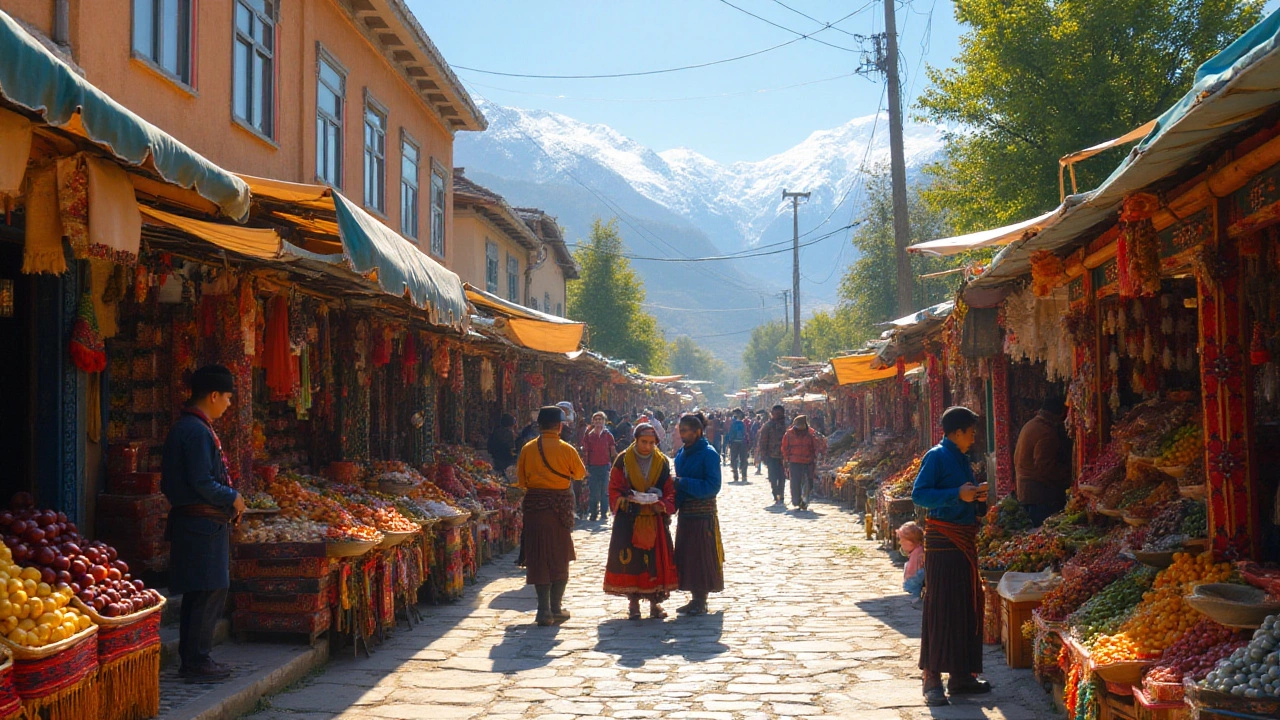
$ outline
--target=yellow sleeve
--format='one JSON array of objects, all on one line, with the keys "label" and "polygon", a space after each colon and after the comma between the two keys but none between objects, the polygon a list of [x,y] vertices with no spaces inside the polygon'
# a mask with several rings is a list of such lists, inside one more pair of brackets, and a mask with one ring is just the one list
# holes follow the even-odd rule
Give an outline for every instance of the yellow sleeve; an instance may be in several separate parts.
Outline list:
[{"label": "yellow sleeve", "polygon": [[586,478],[587,472],[579,454],[573,446],[562,441],[570,468],[569,475],[574,480],[581,480]]},{"label": "yellow sleeve", "polygon": [[518,457],[516,472],[516,487],[524,489],[528,489],[527,479],[528,477],[528,459],[529,455],[527,444],[521,451]]}]

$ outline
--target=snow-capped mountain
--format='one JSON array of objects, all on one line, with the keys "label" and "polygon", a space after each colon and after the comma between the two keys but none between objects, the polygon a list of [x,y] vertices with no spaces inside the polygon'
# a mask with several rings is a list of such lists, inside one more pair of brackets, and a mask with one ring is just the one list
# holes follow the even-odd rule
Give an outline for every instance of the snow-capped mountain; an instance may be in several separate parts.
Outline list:
[{"label": "snow-capped mountain", "polygon": [[[861,202],[860,179],[867,170],[889,162],[888,115],[860,117],[834,129],[817,131],[791,149],[762,160],[722,164],[685,147],[657,152],[602,124],[584,123],[559,113],[480,104],[491,125],[485,133],[459,135],[455,149],[456,164],[465,167],[467,176],[505,195],[512,204],[537,206],[558,217],[571,243],[587,235],[592,217],[621,217],[620,230],[633,253],[647,256],[690,257],[738,252],[791,239],[791,203],[782,201],[782,189],[813,193],[799,214],[802,234],[822,225],[825,231],[847,225]],[[740,308],[766,304],[772,314],[718,314],[715,322],[727,332],[781,316],[781,302],[763,298],[790,286],[790,254],[715,264],[635,263],[647,283],[651,302],[669,307]],[[802,296],[806,310],[833,302],[841,267],[853,259],[844,232],[802,250]],[[943,145],[944,127],[911,123],[905,127],[907,165],[913,170],[936,157]],[[679,332],[687,322],[658,314],[664,325]],[[744,333],[725,341],[740,348],[748,336]]]}]

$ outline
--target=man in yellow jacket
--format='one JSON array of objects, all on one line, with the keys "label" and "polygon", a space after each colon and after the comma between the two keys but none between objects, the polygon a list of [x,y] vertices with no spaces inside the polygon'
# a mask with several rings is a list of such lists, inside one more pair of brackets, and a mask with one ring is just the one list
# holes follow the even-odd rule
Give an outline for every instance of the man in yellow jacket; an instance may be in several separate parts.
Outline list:
[{"label": "man in yellow jacket", "polygon": [[586,470],[575,448],[560,438],[563,410],[555,405],[541,408],[537,420],[541,436],[523,446],[517,462],[517,487],[526,491],[523,502],[524,520],[519,565],[526,568],[527,583],[535,586],[538,602],[536,621],[540,627],[561,624],[570,618],[562,603],[569,576],[569,563],[576,559],[571,532],[575,523],[575,498],[571,488],[572,483],[586,478]]}]

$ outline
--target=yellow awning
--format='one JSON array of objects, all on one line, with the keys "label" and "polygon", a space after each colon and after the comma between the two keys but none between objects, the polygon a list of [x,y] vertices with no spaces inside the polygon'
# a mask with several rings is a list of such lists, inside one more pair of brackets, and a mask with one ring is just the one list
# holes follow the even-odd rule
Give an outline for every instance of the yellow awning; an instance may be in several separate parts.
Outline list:
[{"label": "yellow awning", "polygon": [[527,348],[538,351],[556,353],[568,353],[578,350],[583,333],[583,324],[579,323],[562,324],[518,318],[507,318],[505,322],[506,327],[517,342]]},{"label": "yellow awning", "polygon": [[[839,385],[851,385],[893,378],[897,376],[897,369],[893,367],[877,370],[870,368],[876,357],[874,353],[833,358],[830,360],[836,375]],[[919,367],[920,363],[908,363],[905,368],[909,370]]]},{"label": "yellow awning", "polygon": [[139,209],[143,215],[151,219],[184,231],[219,247],[247,256],[265,259],[276,259],[280,257],[282,245],[282,239],[274,229],[251,228],[242,226],[197,220],[163,211],[152,207],[140,204]]}]

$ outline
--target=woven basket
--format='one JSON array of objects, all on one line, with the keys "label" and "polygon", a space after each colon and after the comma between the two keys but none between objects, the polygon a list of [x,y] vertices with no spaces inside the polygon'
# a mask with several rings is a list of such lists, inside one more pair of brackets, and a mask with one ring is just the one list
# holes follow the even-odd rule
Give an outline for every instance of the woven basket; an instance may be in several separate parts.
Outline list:
[{"label": "woven basket", "polygon": [[413,531],[397,532],[383,531],[384,537],[383,541],[376,546],[376,549],[382,550],[394,547],[404,542],[420,532],[421,531]]},{"label": "woven basket", "polygon": [[1155,661],[1149,660],[1130,660],[1102,665],[1090,662],[1091,668],[1100,678],[1109,683],[1116,683],[1131,686],[1140,683],[1144,670]]},{"label": "woven basket", "polygon": [[1225,583],[1212,583],[1197,586],[1191,594],[1183,596],[1188,605],[1217,622],[1228,627],[1254,629],[1258,628],[1268,616],[1280,612],[1280,601],[1268,600],[1265,591],[1251,586]]},{"label": "woven basket", "polygon": [[1184,486],[1179,486],[1179,493],[1183,498],[1198,499],[1202,499],[1207,497],[1207,485],[1201,483],[1200,485]]},{"label": "woven basket", "polygon": [[41,648],[18,648],[4,639],[2,644],[14,654],[13,673],[14,687],[21,698],[27,717],[45,720],[81,720],[100,717],[100,689],[98,681],[97,626],[93,626],[70,638]]},{"label": "woven basket", "polygon": [[1133,551],[1134,558],[1145,565],[1159,569],[1167,568],[1173,564],[1173,557],[1175,553],[1181,551]]},{"label": "woven basket", "polygon": [[94,624],[106,628],[130,625],[140,621],[151,615],[162,611],[168,600],[161,596],[158,604],[130,615],[111,618],[101,615],[91,606],[83,602],[77,597],[73,596],[71,602],[76,609],[90,617]]},{"label": "woven basket", "polygon": [[336,558],[357,557],[365,554],[376,547],[380,543],[377,541],[342,541],[326,543],[326,553],[329,558]]}]

